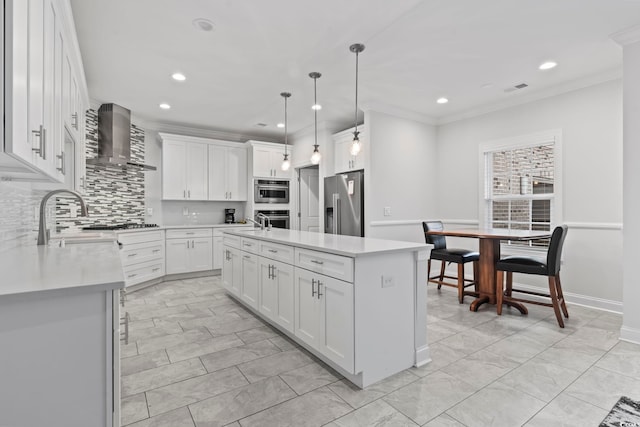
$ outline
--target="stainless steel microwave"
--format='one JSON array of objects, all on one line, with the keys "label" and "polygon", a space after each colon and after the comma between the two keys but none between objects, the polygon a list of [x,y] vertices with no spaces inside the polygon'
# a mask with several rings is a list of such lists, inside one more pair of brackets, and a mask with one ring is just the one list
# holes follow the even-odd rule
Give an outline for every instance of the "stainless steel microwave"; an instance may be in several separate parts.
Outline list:
[{"label": "stainless steel microwave", "polygon": [[254,203],[289,203],[289,180],[263,180],[257,179],[254,183]]}]

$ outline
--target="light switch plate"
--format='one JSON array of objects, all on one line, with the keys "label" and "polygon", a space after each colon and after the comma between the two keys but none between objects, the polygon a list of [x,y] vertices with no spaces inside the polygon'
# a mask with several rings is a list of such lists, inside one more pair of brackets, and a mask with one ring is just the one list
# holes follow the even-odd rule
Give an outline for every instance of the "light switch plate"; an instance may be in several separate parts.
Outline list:
[{"label": "light switch plate", "polygon": [[383,274],[382,279],[382,288],[386,288],[395,286],[394,282],[394,278],[391,276],[384,276]]},{"label": "light switch plate", "polygon": [[153,208],[148,208],[146,209],[147,213],[148,216],[152,216],[153,214]]},{"label": "light switch plate", "polygon": [[189,211],[187,207],[183,207],[183,216],[187,216],[189,215]]},{"label": "light switch plate", "polygon": [[384,207],[384,216],[391,216],[391,207]]}]

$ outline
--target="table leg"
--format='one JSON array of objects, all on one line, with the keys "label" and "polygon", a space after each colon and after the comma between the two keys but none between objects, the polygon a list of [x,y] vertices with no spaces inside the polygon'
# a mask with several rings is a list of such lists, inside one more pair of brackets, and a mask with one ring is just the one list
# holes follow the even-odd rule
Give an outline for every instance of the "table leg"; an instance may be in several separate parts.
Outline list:
[{"label": "table leg", "polygon": [[470,311],[477,311],[480,305],[485,303],[496,304],[496,273],[495,266],[500,258],[500,240],[496,239],[480,238],[479,243],[479,292],[480,296],[470,304]]}]

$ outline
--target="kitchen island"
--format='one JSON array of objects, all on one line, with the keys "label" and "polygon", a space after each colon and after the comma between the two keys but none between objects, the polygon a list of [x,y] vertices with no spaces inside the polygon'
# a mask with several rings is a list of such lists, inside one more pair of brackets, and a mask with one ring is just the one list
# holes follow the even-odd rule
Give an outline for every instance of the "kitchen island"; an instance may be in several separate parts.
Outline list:
[{"label": "kitchen island", "polygon": [[428,246],[424,244],[289,230],[226,231],[224,235],[223,285],[232,296],[259,316],[304,347],[359,387],[363,388],[412,366],[420,366],[430,361],[426,335],[426,263],[428,256]]},{"label": "kitchen island", "polygon": [[67,243],[66,247],[33,245],[15,248],[0,252],[0,425],[65,427],[74,426],[97,426],[110,427],[119,425],[119,291],[124,285],[124,281],[118,247],[113,236],[100,242],[73,244]]}]

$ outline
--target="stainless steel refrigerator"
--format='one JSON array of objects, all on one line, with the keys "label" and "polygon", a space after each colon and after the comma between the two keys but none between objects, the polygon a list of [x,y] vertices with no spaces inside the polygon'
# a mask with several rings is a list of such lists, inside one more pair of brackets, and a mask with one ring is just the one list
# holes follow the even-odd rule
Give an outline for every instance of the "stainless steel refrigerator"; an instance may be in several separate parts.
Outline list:
[{"label": "stainless steel refrigerator", "polygon": [[325,178],[324,183],[324,200],[325,212],[324,225],[325,233],[356,236],[364,237],[364,171],[356,171]]}]

